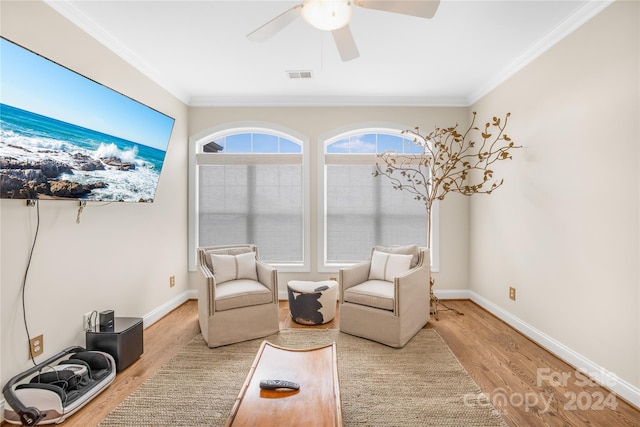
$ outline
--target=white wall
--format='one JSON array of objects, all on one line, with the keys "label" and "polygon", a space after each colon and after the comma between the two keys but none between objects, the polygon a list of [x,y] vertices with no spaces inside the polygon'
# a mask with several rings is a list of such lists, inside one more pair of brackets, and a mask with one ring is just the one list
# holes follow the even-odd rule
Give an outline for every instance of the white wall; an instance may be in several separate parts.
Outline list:
[{"label": "white wall", "polygon": [[[27,282],[26,297],[27,318],[31,335],[44,334],[44,355],[37,360],[42,361],[68,346],[85,344],[82,328],[82,314],[92,310],[114,309],[118,316],[144,316],[188,290],[187,255],[187,107],[86,34],[41,2],[1,2],[0,28],[3,36],[175,118],[175,124],[155,202],[151,204],[116,203],[105,206],[90,202],[82,214],[80,224],[76,224],[77,203],[69,201],[40,201],[40,230]],[[28,360],[28,343],[22,319],[20,289],[36,224],[36,208],[26,208],[24,201],[2,200],[0,204],[1,265],[0,308],[1,341],[0,376],[3,384],[11,377],[31,366]],[[171,274],[176,276],[175,288],[168,287]]]},{"label": "white wall", "polygon": [[[303,107],[275,108],[263,107],[249,108],[191,107],[189,111],[189,131],[191,136],[206,134],[210,130],[228,123],[247,122],[265,122],[290,129],[309,137],[310,144],[311,194],[311,273],[279,273],[279,289],[286,294],[286,283],[290,280],[319,280],[337,276],[337,272],[331,273],[319,273],[317,268],[318,192],[317,170],[318,164],[318,153],[322,152],[320,137],[357,124],[392,123],[402,125],[402,129],[411,129],[417,126],[426,131],[432,130],[436,126],[443,127],[460,123],[462,127],[469,120],[468,108],[367,107]],[[468,198],[461,196],[453,196],[440,203],[440,271],[434,274],[437,289],[458,289],[467,287],[468,277]],[[191,273],[192,280],[199,280],[199,272]]]},{"label": "white wall", "polygon": [[[527,148],[516,154],[517,160],[499,167],[505,179],[505,186],[489,198],[475,197],[471,200],[471,246],[470,289],[533,327],[633,386],[640,387],[639,201],[640,191],[639,172],[639,92],[639,2],[618,1],[605,10],[473,106],[481,114],[502,114],[511,110],[512,118],[508,133]],[[517,288],[517,301],[509,301],[507,288],[511,285]]]}]

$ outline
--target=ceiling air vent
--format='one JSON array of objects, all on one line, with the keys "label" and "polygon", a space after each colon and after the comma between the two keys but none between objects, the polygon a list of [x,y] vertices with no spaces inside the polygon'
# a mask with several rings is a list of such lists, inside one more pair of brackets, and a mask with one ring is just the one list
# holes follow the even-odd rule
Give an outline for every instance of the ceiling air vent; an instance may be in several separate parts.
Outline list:
[{"label": "ceiling air vent", "polygon": [[308,79],[312,78],[312,72],[309,70],[288,70],[290,71],[286,71],[290,79]]}]

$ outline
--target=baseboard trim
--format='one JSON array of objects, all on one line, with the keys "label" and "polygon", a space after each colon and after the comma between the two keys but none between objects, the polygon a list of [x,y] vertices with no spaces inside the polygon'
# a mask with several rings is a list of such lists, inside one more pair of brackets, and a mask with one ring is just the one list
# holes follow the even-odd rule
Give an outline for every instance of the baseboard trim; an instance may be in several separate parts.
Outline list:
[{"label": "baseboard trim", "polygon": [[550,352],[584,373],[631,404],[640,409],[640,389],[615,375],[560,342],[528,324],[493,302],[470,290],[433,290],[436,297],[442,300],[453,299],[469,299]]},{"label": "baseboard trim", "polygon": [[436,297],[443,300],[448,299],[471,299],[469,292],[469,290],[464,289],[442,290],[435,290],[434,288],[434,293]]},{"label": "baseboard trim", "polygon": [[143,322],[144,328],[147,328],[178,307],[190,299],[197,299],[198,295],[197,290],[191,289],[180,294],[143,316]]}]

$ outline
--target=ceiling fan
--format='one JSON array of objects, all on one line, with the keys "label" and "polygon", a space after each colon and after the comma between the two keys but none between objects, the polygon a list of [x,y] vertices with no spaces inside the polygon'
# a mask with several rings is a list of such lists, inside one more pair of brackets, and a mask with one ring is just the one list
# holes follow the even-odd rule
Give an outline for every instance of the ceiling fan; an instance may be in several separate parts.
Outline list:
[{"label": "ceiling fan", "polygon": [[348,25],[351,19],[353,5],[368,9],[372,9],[425,18],[432,18],[438,9],[441,0],[305,0],[301,3],[296,5],[272,19],[247,35],[248,39],[254,41],[263,41],[271,37],[302,16],[308,24],[318,29],[331,32],[340,55],[342,61],[348,61],[359,57],[359,53],[350,29]]}]

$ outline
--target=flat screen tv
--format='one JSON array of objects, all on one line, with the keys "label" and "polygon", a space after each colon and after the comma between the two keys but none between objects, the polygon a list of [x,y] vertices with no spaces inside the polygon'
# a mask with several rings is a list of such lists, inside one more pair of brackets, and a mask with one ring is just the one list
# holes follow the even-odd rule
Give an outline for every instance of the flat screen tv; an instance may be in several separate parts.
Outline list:
[{"label": "flat screen tv", "polygon": [[92,201],[153,202],[174,123],[174,119],[2,37],[0,48],[0,198],[23,199],[76,199]]}]

